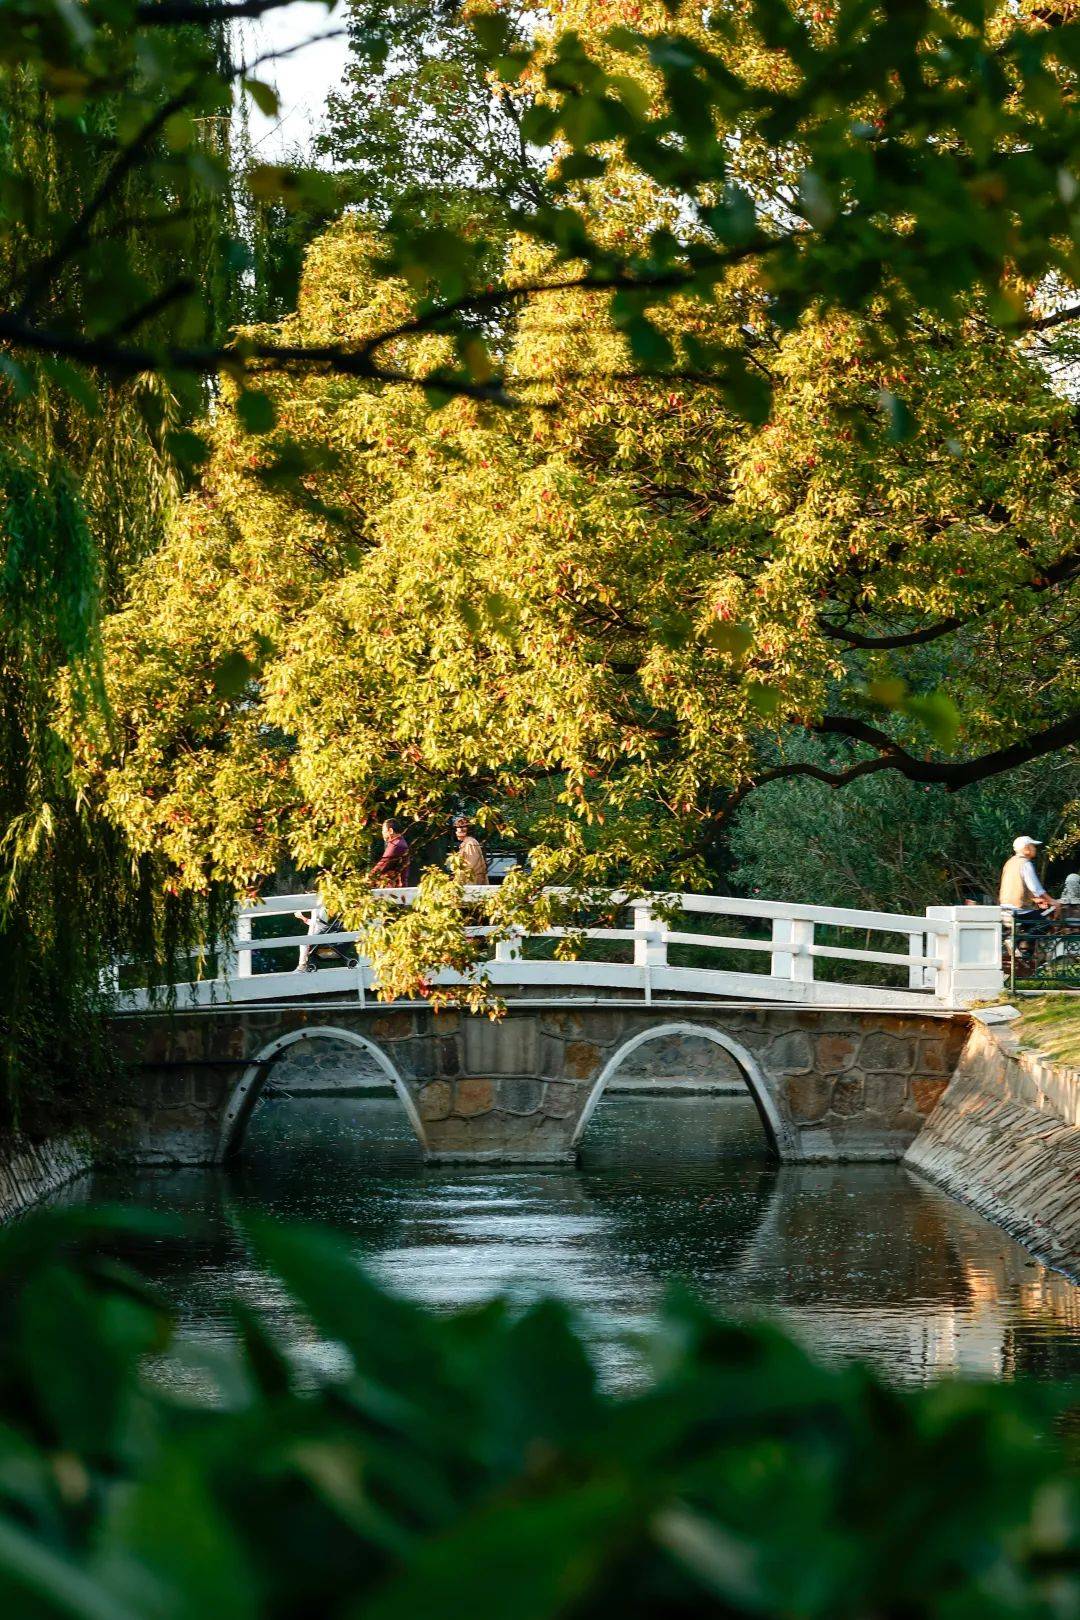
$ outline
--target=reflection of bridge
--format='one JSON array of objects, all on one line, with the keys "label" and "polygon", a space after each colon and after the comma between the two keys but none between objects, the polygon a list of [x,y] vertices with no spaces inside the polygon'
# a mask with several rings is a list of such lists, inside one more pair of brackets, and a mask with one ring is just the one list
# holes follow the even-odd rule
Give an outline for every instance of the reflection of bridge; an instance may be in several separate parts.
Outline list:
[{"label": "reflection of bridge", "polygon": [[[175,1009],[159,1011],[140,990],[121,998],[120,1039],[130,1064],[143,1075],[131,1124],[140,1156],[156,1162],[216,1162],[240,1148],[250,1114],[279,1055],[304,1040],[342,1041],[376,1063],[392,1083],[425,1151],[433,1159],[557,1160],[570,1157],[607,1082],[627,1054],[656,1038],[697,1035],[725,1049],[748,1084],[775,1152],[789,1160],[896,1159],[909,1147],[953,1070],[966,1021],[953,1015],[966,1002],[1001,990],[999,909],[937,908],[920,917],[689,895],[626,901],[631,927],[583,929],[584,960],[530,960],[527,938],[498,936],[486,974],[506,1006],[500,1019],[433,1009],[425,1002],[374,1003],[371,964],[362,959],[313,974],[277,970],[272,958],[312,942],[305,933],[262,937],[263,929],[318,904],[316,895],[276,897],[242,913],[220,978],[178,985]],[[701,934],[677,923],[711,915],[732,916],[747,933]],[[717,963],[737,952],[762,963],[763,972],[671,960],[692,950]],[[816,979],[817,963],[846,965],[843,983]],[[874,949],[876,938],[901,934],[905,950]],[[907,985],[866,983],[866,979],[902,973]],[[353,944],[356,934],[321,935],[323,944]],[[551,929],[542,938],[565,939],[570,929]]]},{"label": "reflection of bridge", "polygon": [[[920,916],[701,895],[648,896],[624,901],[615,894],[610,906],[625,913],[628,926],[552,927],[531,935],[470,927],[471,936],[495,935],[494,953],[482,970],[496,990],[511,985],[550,994],[587,990],[660,997],[741,998],[788,1004],[928,1010],[934,1007],[955,1009],[1002,992],[1001,911],[996,907],[935,907]],[[296,913],[319,910],[317,894],[270,897],[239,913],[236,936],[223,946],[221,976],[176,986],[177,1004],[182,1008],[288,1001],[333,993],[361,1000],[377,988],[371,963],[366,959],[321,970],[318,979],[283,969],[312,938],[292,930],[275,936],[267,930]],[[537,960],[538,941],[565,942],[574,939],[577,960]],[[360,936],[352,931],[320,935],[319,945],[354,947]],[[699,932],[695,925],[711,916],[734,920],[734,932]],[[145,992],[133,990],[123,1000],[130,1010],[149,1008]],[[466,898],[480,906],[492,890],[466,889]],[[437,987],[461,981],[446,971],[432,976]],[[408,905],[416,890],[382,891]],[[828,977],[842,964],[842,980]]]}]

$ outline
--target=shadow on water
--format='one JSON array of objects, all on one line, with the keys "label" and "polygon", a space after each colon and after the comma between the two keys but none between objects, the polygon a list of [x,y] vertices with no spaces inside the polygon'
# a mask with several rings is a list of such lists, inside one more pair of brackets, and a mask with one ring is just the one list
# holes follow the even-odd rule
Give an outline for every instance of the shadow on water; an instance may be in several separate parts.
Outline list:
[{"label": "shadow on water", "polygon": [[542,1292],[559,1296],[578,1312],[607,1380],[626,1383],[638,1377],[642,1360],[627,1336],[649,1329],[669,1283],[680,1278],[719,1310],[776,1317],[829,1360],[858,1354],[901,1383],[957,1372],[1001,1377],[1023,1372],[1056,1377],[1080,1372],[1080,1288],[1036,1262],[1003,1233],[898,1166],[778,1166],[768,1157],[758,1114],[748,1097],[704,1096],[606,1098],[592,1119],[577,1166],[426,1167],[395,1097],[268,1098],[254,1116],[244,1159],[232,1170],[141,1173],[95,1178],[90,1196],[123,1197],[198,1218],[198,1228],[183,1247],[147,1244],[137,1257],[175,1303],[188,1344],[228,1350],[235,1338],[227,1300],[236,1294],[266,1312],[315,1365],[331,1364],[333,1352],[310,1338],[287,1302],[250,1260],[240,1224],[245,1209],[325,1223],[344,1233],[370,1272],[398,1291],[437,1310],[459,1308],[503,1292],[522,1303]]}]

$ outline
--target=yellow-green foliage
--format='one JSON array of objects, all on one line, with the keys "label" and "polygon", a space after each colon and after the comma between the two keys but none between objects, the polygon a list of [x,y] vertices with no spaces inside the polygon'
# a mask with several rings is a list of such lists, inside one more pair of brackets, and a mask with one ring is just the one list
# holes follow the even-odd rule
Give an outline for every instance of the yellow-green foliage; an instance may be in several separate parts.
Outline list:
[{"label": "yellow-green foliage", "polygon": [[[1067,594],[1039,606],[1039,572],[1067,548],[1078,477],[1067,406],[1052,394],[1037,366],[972,313],[959,329],[926,324],[924,339],[891,358],[869,318],[810,319],[788,335],[766,328],[759,287],[739,276],[710,303],[674,303],[663,318],[676,346],[690,330],[720,341],[755,321],[777,394],[771,419],[755,428],[733,416],[715,390],[684,381],[628,378],[624,342],[591,294],[555,291],[533,302],[505,338],[523,404],[509,411],[460,399],[434,411],[418,389],[379,390],[341,378],[281,378],[271,386],[277,425],[255,440],[238,423],[227,391],[208,428],[213,450],[200,490],[183,503],[166,545],[136,576],[128,605],[106,624],[106,671],[114,724],[75,735],[81,776],[138,849],[165,855],[179,886],[198,890],[214,877],[251,889],[285,859],[323,871],[337,900],[357,906],[377,820],[389,812],[429,821],[466,796],[494,823],[549,849],[547,875],[682,885],[701,875],[697,860],[727,794],[783,749],[791,728],[837,709],[880,716],[904,708],[905,681],[937,684],[919,664],[850,654],[822,631],[820,616],[983,615],[964,643],[947,692],[896,717],[897,734],[918,751],[951,742],[955,699],[969,748],[994,740],[1025,715],[1051,713],[1076,690]],[[288,340],[362,339],[406,309],[403,290],[371,273],[365,227],[346,219],[312,249]],[[878,399],[896,382],[918,406],[918,429],[897,439]],[[395,363],[416,373],[441,363],[440,338],[398,339]],[[517,274],[544,275],[544,261],[520,249]]]}]

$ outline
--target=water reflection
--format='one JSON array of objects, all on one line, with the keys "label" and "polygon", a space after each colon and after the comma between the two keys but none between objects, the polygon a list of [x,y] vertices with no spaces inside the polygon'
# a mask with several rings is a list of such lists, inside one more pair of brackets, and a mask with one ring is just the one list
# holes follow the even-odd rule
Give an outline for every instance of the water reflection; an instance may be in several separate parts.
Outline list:
[{"label": "water reflection", "polygon": [[251,1262],[238,1218],[246,1208],[328,1223],[346,1234],[367,1266],[388,1285],[436,1310],[462,1307],[501,1292],[523,1301],[542,1291],[560,1296],[579,1313],[606,1377],[617,1384],[635,1378],[642,1362],[631,1336],[648,1327],[671,1280],[681,1278],[724,1312],[771,1314],[829,1359],[855,1355],[873,1362],[895,1381],[916,1382],[955,1372],[1000,1377],[1024,1372],[1053,1377],[1080,1374],[1080,1288],[1044,1267],[999,1230],[897,1166],[776,1167],[767,1157],[757,1113],[747,1098],[618,1098],[601,1105],[590,1127],[579,1167],[424,1167],[395,1098],[272,1100],[262,1105],[252,1126],[247,1159],[233,1172],[160,1172],[96,1178],[89,1195],[130,1198],[200,1218],[198,1228],[184,1248],[148,1243],[137,1258],[157,1279],[180,1313],[184,1343],[226,1353],[234,1342],[228,1299],[237,1295],[269,1314],[315,1366],[332,1365],[334,1353],[306,1332],[289,1305]]}]

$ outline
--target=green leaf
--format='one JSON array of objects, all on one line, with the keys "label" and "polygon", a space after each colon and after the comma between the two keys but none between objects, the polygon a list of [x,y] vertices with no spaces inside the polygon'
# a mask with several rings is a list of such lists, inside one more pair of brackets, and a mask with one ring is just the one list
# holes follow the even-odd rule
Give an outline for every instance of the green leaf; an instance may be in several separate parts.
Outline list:
[{"label": "green leaf", "polygon": [[904,401],[890,391],[882,390],[878,396],[878,401],[886,420],[889,439],[895,442],[901,442],[910,438],[915,428],[915,419]]},{"label": "green leaf", "polygon": [[505,55],[514,42],[514,30],[510,19],[496,11],[475,12],[469,19],[470,25],[485,52],[494,57]]},{"label": "green leaf", "polygon": [[653,621],[653,632],[659,644],[672,650],[682,649],[692,638],[694,633],[694,621],[690,613],[675,611]]},{"label": "green leaf", "polygon": [[235,698],[242,693],[256,672],[256,665],[242,652],[238,650],[224,655],[214,666],[211,673],[211,679],[214,689],[220,697]]},{"label": "green leaf", "polygon": [[772,388],[770,379],[752,370],[739,358],[727,367],[726,375],[722,375],[720,386],[723,397],[733,412],[754,426],[759,426],[769,419],[772,407]]},{"label": "green leaf", "polygon": [[747,698],[754,709],[765,719],[772,719],[778,714],[783,695],[780,690],[770,685],[756,681],[748,681],[746,685]]},{"label": "green leaf", "polygon": [[516,1500],[466,1515],[449,1533],[422,1544],[406,1569],[349,1611],[350,1620],[414,1620],[429,1613],[435,1593],[440,1620],[550,1620],[587,1608],[602,1597],[603,1573],[616,1548],[632,1536],[641,1512],[632,1490],[620,1482],[590,1482],[538,1501]]},{"label": "green leaf", "polygon": [[634,316],[625,323],[622,328],[628,340],[635,359],[648,369],[663,369],[671,366],[675,358],[674,350],[669,338],[647,317],[639,314]]},{"label": "green leaf", "polygon": [[531,145],[543,148],[550,144],[559,127],[559,113],[557,109],[541,103],[533,103],[521,116],[520,125],[523,137]]},{"label": "green leaf", "polygon": [[244,78],[242,82],[243,89],[250,95],[261,113],[269,119],[278,115],[280,105],[278,94],[270,85],[254,79]]},{"label": "green leaf", "polygon": [[[145,1610],[131,1608],[95,1578],[48,1547],[39,1536],[4,1517],[0,1519],[0,1599],[5,1599],[3,1611],[13,1619],[19,1615],[53,1617],[57,1620],[143,1620]],[[25,1607],[27,1598],[33,1607]]]},{"label": "green leaf", "polygon": [[166,122],[162,132],[166,143],[173,152],[186,152],[194,143],[198,126],[190,110],[182,109],[173,114]]},{"label": "green leaf", "polygon": [[245,389],[238,396],[236,407],[237,413],[246,430],[253,434],[263,434],[269,431],[275,426],[277,418],[276,408],[270,397],[262,391]]},{"label": "green leaf", "polygon": [[179,465],[191,469],[198,467],[208,460],[210,451],[206,441],[198,434],[188,429],[177,429],[167,432],[165,439],[165,449]]},{"label": "green leaf", "polygon": [[705,631],[704,638],[708,644],[729,655],[737,661],[745,658],[753,643],[753,633],[749,626],[739,623],[713,618]]},{"label": "green leaf", "polygon": [[340,453],[325,445],[304,442],[287,435],[283,435],[274,440],[271,460],[256,470],[259,480],[270,487],[284,487],[292,489],[305,476],[313,473],[333,471],[340,463]]},{"label": "green leaf", "polygon": [[880,676],[872,680],[867,687],[866,696],[873,705],[889,710],[900,709],[905,703],[908,696],[908,684],[903,678],[890,676]]},{"label": "green leaf", "polygon": [[[114,1289],[99,1290],[72,1270],[55,1264],[37,1271],[22,1288],[18,1309],[19,1344],[35,1388],[39,1410],[46,1414],[57,1448],[100,1463],[110,1463],[122,1447],[136,1391],[132,1377],[142,1358],[158,1345],[160,1334],[158,1313],[145,1302]],[[79,1355],[72,1355],[72,1343],[79,1344]]]},{"label": "green leaf", "polygon": [[799,206],[804,216],[817,230],[827,230],[837,218],[836,204],[827,186],[813,170],[807,170],[800,177],[798,187]]},{"label": "green leaf", "polygon": [[105,1561],[105,1573],[115,1572],[118,1585],[127,1585],[128,1570],[138,1570],[140,1582],[167,1594],[169,1620],[202,1620],[214,1612],[235,1620],[254,1620],[261,1611],[257,1580],[236,1524],[230,1522],[214,1492],[215,1474],[202,1448],[172,1445],[123,1493],[110,1522],[109,1556]]},{"label": "green leaf", "polygon": [[756,1550],[749,1541],[734,1536],[722,1526],[684,1507],[672,1506],[662,1511],[654,1522],[653,1532],[657,1540],[709,1590],[721,1598],[735,1612],[746,1611],[756,1613],[765,1609],[769,1597],[758,1577]]},{"label": "green leaf", "polygon": [[279,202],[289,209],[305,209],[330,214],[338,207],[339,187],[336,178],[331,174],[310,168],[271,164],[257,164],[249,171],[248,182],[253,195],[263,202]]},{"label": "green leaf", "polygon": [[606,42],[614,49],[625,54],[635,54],[647,47],[649,42],[647,36],[624,25],[618,25],[608,30],[605,36]]},{"label": "green leaf", "polygon": [[558,176],[561,181],[568,181],[598,177],[606,172],[607,165],[603,159],[591,153],[568,153],[559,164]]},{"label": "green leaf", "polygon": [[938,746],[946,751],[952,751],[956,746],[962,722],[961,714],[955,703],[947,694],[939,690],[925,694],[912,694],[904,705],[907,712],[921,723]]}]

